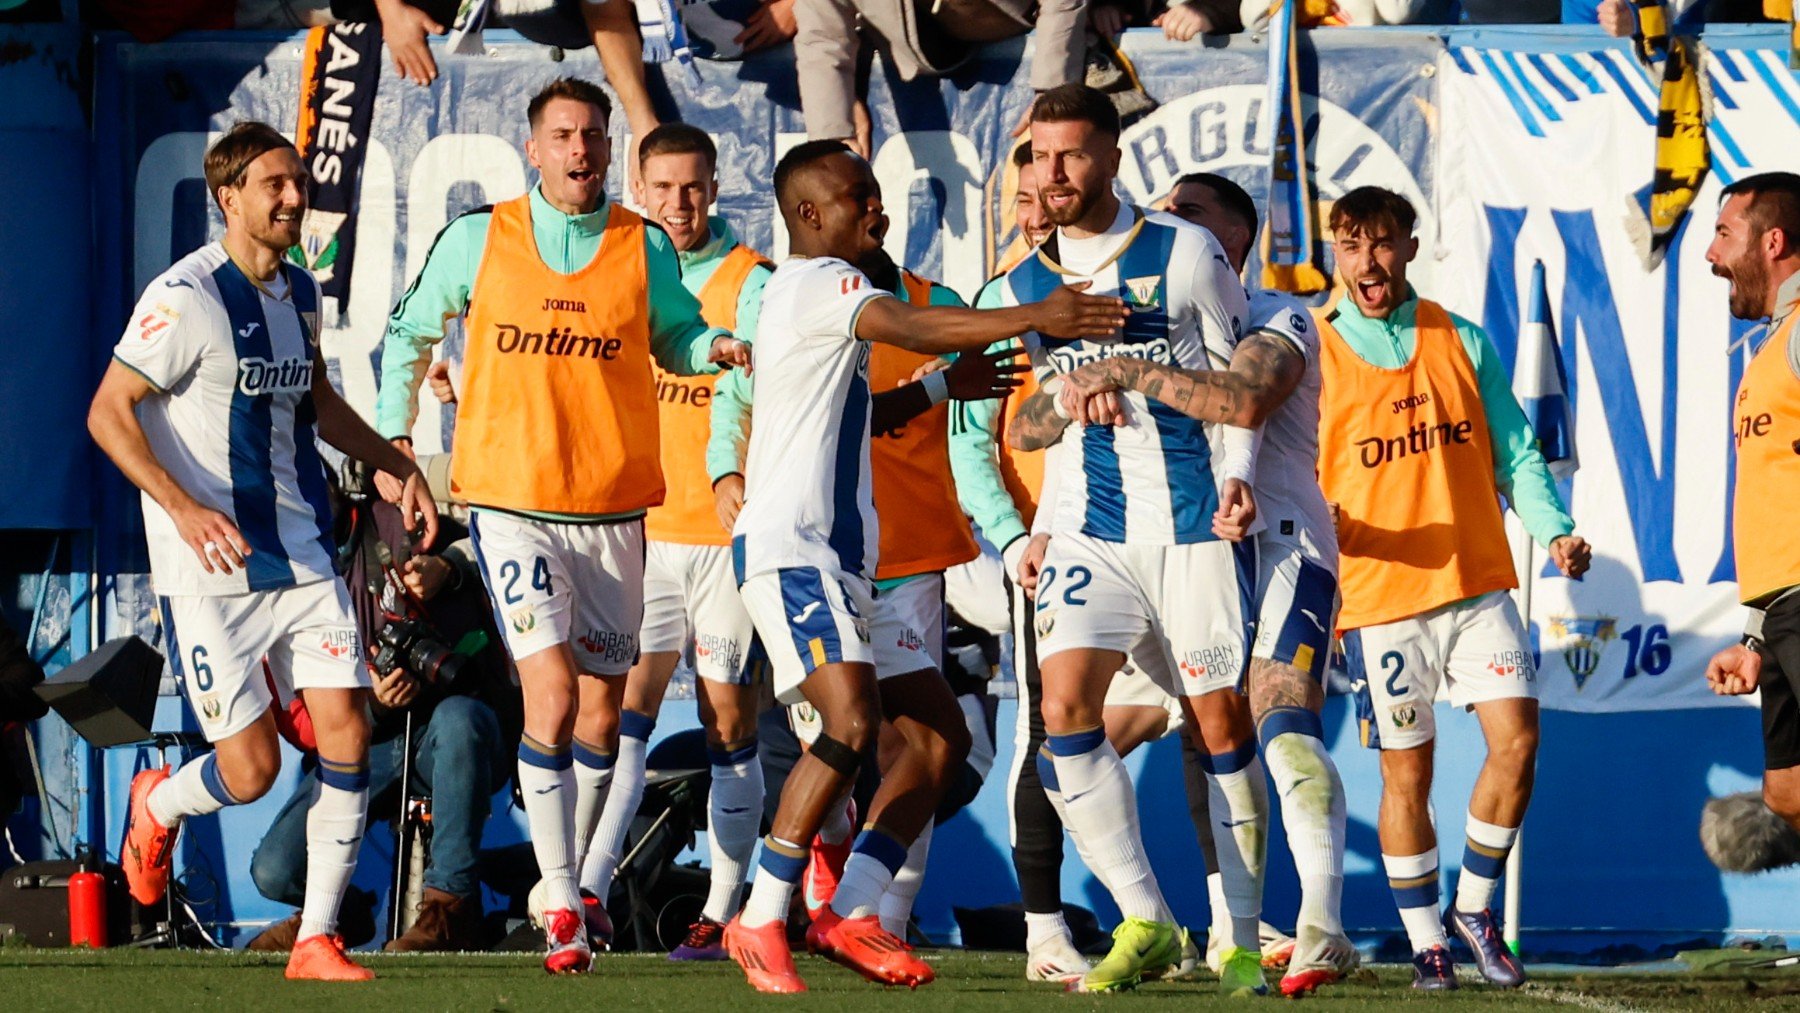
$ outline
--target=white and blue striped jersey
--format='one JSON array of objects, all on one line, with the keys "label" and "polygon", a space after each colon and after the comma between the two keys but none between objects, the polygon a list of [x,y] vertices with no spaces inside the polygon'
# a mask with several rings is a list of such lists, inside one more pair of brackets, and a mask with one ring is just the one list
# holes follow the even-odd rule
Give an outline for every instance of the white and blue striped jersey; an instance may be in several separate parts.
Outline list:
[{"label": "white and blue striped jersey", "polygon": [[[1098,236],[1071,241],[1059,228],[1039,249],[1003,277],[1002,303],[1015,306],[1041,300],[1058,285],[1091,280],[1090,294],[1119,295],[1131,309],[1123,334],[1113,341],[1062,340],[1029,333],[1023,338],[1040,378],[1071,371],[1087,362],[1109,357],[1140,357],[1186,369],[1205,369],[1229,358],[1246,311],[1245,291],[1215,238],[1204,229],[1170,215],[1123,204],[1112,226]],[[1102,541],[1168,545],[1213,541],[1212,520],[1220,499],[1208,426],[1138,392],[1119,392],[1129,421],[1125,427],[1091,426],[1070,429],[1047,464],[1057,469],[1049,530],[1079,532]]]},{"label": "white and blue striped jersey", "polygon": [[316,413],[311,393],[317,350],[318,284],[306,270],[283,264],[286,293],[274,294],[248,279],[216,241],[186,256],[153,281],[143,293],[113,354],[116,359],[145,378],[159,392],[139,404],[139,420],[158,462],[191,497],[230,518],[252,550],[241,571],[207,573],[166,512],[148,494],[142,497],[153,584],[163,596],[211,596],[270,590],[327,579],[335,575],[329,494],[324,466],[316,444]]},{"label": "white and blue striped jersey", "polygon": [[1267,525],[1263,536],[1297,545],[1305,558],[1335,574],[1337,570],[1337,540],[1326,502],[1317,480],[1319,405],[1322,383],[1319,359],[1320,335],[1305,306],[1288,293],[1257,288],[1248,293],[1248,314],[1241,329],[1244,336],[1263,331],[1290,341],[1305,359],[1305,372],[1291,395],[1264,421],[1262,446],[1256,462],[1254,485],[1260,519]]},{"label": "white and blue striped jersey", "polygon": [[836,258],[791,258],[779,266],[766,283],[754,353],[754,416],[745,463],[745,502],[732,531],[734,564],[739,583],[760,573],[810,566],[846,576],[872,577],[877,560],[878,530],[871,492],[870,445],[871,396],[868,377],[869,344],[856,338],[857,316],[871,299],[888,296],[851,264]]}]

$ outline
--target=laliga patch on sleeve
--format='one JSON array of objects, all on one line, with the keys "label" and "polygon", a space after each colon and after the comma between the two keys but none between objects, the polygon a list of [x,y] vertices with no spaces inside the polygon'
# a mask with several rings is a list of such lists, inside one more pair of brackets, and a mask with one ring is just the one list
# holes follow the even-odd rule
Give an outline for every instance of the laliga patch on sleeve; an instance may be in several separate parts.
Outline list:
[{"label": "laliga patch on sleeve", "polygon": [[139,342],[151,342],[163,336],[180,317],[179,311],[163,302],[158,302],[149,311],[138,318],[134,324]]}]

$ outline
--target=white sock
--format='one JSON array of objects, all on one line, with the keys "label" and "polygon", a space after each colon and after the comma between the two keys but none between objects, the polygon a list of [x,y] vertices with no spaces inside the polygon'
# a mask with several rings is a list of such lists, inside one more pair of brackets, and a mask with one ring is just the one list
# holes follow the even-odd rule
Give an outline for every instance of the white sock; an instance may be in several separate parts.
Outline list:
[{"label": "white sock", "polygon": [[227,790],[218,772],[216,754],[209,752],[198,761],[186,763],[150,793],[147,804],[150,815],[164,828],[173,828],[186,817],[206,815],[238,802]]},{"label": "white sock", "polygon": [[1225,902],[1230,916],[1232,945],[1249,950],[1260,950],[1259,926],[1264,873],[1269,804],[1265,774],[1253,741],[1234,753],[1213,755],[1207,758],[1210,816],[1214,825],[1214,837]]},{"label": "white sock", "polygon": [[850,837],[853,831],[849,808],[850,804],[847,797],[843,802],[828,807],[825,818],[816,834],[822,842],[829,845],[841,844]]},{"label": "white sock", "polygon": [[1080,837],[1069,822],[1066,806],[1055,771],[1054,759],[1046,748],[1040,748],[1037,760],[1040,782],[1047,798],[1050,802],[1065,833],[1086,866],[1092,871],[1094,865]]},{"label": "white sock", "polygon": [[517,770],[518,785],[524,804],[530,837],[542,880],[546,881],[546,905],[548,910],[582,911],[573,874],[571,854],[573,846],[576,786],[570,745],[548,746],[525,734],[521,740]]},{"label": "white sock", "polygon": [[757,874],[753,882],[750,894],[739,919],[745,928],[756,928],[771,922],[786,921],[796,886],[804,874],[810,855],[809,848],[769,836],[763,839],[763,848]]},{"label": "white sock", "polygon": [[1133,785],[1121,759],[1105,737],[1103,728],[1080,733],[1046,737],[1063,801],[1063,815],[1092,871],[1105,884],[1124,915],[1170,924],[1175,920],[1161,893],[1143,845]]},{"label": "white sock", "polygon": [[1407,856],[1383,855],[1383,862],[1410,942],[1415,954],[1446,943],[1439,905],[1439,866],[1438,851],[1435,847],[1419,855]]},{"label": "white sock", "polygon": [[296,940],[335,932],[339,906],[353,874],[367,816],[369,775],[367,763],[342,764],[320,758],[318,771],[319,781],[306,820],[307,865],[301,923]]},{"label": "white sock", "polygon": [[1507,828],[1484,822],[1470,814],[1467,819],[1465,850],[1454,903],[1456,910],[1467,913],[1475,913],[1491,907],[1498,880],[1504,870],[1508,855],[1518,836],[1519,827]]},{"label": "white sock", "polygon": [[1215,868],[1206,876],[1206,881],[1210,912],[1209,935],[1209,949],[1221,948],[1229,943],[1233,938],[1232,920],[1224,890],[1224,880],[1222,874]]},{"label": "white sock", "polygon": [[878,904],[879,916],[882,927],[897,938],[904,940],[916,898],[923,884],[934,825],[929,821],[909,848],[905,862],[893,878]]},{"label": "white sock", "polygon": [[1068,927],[1063,912],[1040,913],[1026,911],[1025,916],[1027,939],[1027,951],[1035,950],[1041,945],[1054,941],[1059,937],[1072,946],[1072,935]]},{"label": "white sock", "polygon": [[858,918],[876,914],[882,897],[907,859],[910,846],[880,828],[870,825],[859,834],[849,856],[831,903],[832,910],[842,918]]},{"label": "white sock", "polygon": [[574,762],[575,796],[573,831],[574,855],[586,856],[590,850],[595,830],[607,801],[611,784],[615,775],[615,756],[579,739],[574,739],[571,750]]},{"label": "white sock", "polygon": [[749,868],[761,823],[764,798],[764,778],[758,755],[756,741],[735,750],[709,750],[712,775],[707,833],[711,863],[710,890],[702,915],[716,922],[725,923],[737,910],[740,891]]},{"label": "white sock", "polygon": [[654,719],[635,711],[625,710],[621,712],[619,744],[611,787],[608,792],[598,826],[586,851],[580,872],[580,886],[603,900],[608,896],[616,868],[623,855],[625,841],[644,794],[647,739],[654,726]]},{"label": "white sock", "polygon": [[[1265,742],[1263,751],[1280,799],[1286,834],[1302,890],[1298,923],[1332,935],[1342,934],[1341,907],[1346,810],[1345,796],[1341,778],[1320,737],[1304,732],[1278,733]],[[1298,711],[1317,723],[1310,711]]]}]

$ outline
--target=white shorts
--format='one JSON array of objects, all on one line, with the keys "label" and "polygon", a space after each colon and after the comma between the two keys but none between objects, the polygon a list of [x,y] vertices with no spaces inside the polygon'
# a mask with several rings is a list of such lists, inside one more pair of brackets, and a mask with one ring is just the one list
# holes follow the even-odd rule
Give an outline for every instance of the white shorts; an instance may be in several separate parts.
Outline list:
[{"label": "white shorts", "polygon": [[[225,596],[176,596],[160,598],[166,650],[173,670],[209,742],[218,742],[246,729],[259,720],[279,694],[284,703],[302,689],[369,688],[372,683],[347,589],[340,579],[331,579],[287,588]],[[265,661],[276,686],[272,687],[262,668]]]},{"label": "white shorts", "polygon": [[742,601],[768,656],[776,699],[784,705],[801,702],[800,684],[821,665],[841,663],[875,664],[876,656],[871,641],[871,618],[876,608],[868,579],[810,567],[794,567],[752,575],[739,588]]},{"label": "white shorts", "polygon": [[873,644],[878,678],[888,678],[929,669],[942,670],[945,619],[944,596],[945,576],[940,572],[907,577],[903,583],[876,592],[872,626]]},{"label": "white shorts", "polygon": [[1358,687],[1358,713],[1366,746],[1391,749],[1411,748],[1431,742],[1436,732],[1433,705],[1443,686],[1452,705],[1466,708],[1495,700],[1538,697],[1534,661],[1529,640],[1510,593],[1497,590],[1461,604],[1446,605],[1414,617],[1346,632],[1343,637],[1350,678]]},{"label": "white shorts", "polygon": [[1193,697],[1240,685],[1251,644],[1256,554],[1254,539],[1237,543],[1214,541],[1172,546],[1115,544],[1076,533],[1060,533],[1051,539],[1037,589],[1035,617],[1040,661],[1062,651],[1085,648],[1116,651],[1147,660],[1164,654],[1176,677],[1170,692]]},{"label": "white shorts", "polygon": [[1251,656],[1293,666],[1322,684],[1329,657],[1338,598],[1337,578],[1332,571],[1304,557],[1300,549],[1291,543],[1263,535],[1259,540],[1259,562],[1257,632]]},{"label": "white shorts", "polygon": [[950,568],[944,574],[946,604],[958,614],[963,621],[1000,637],[1012,630],[1007,585],[1007,577],[1001,557],[990,552],[985,552],[973,560]]},{"label": "white shorts", "polygon": [[684,652],[693,644],[692,666],[699,677],[721,684],[748,685],[752,681],[754,628],[736,586],[729,546],[693,545],[649,540],[647,547],[644,576],[644,610],[638,646],[643,653]]},{"label": "white shorts", "polygon": [[515,661],[565,642],[570,645],[581,673],[608,676],[625,675],[638,656],[638,632],[642,621],[645,542],[642,519],[611,523],[565,523],[535,519],[478,508],[471,513],[469,526],[478,561],[495,611],[497,624]]}]

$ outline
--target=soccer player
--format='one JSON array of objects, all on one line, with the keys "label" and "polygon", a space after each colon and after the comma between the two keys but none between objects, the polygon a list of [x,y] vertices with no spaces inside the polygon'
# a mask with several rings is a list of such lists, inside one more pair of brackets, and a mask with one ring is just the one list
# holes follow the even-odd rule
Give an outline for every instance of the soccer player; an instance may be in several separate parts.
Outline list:
[{"label": "soccer player", "polygon": [[761,992],[804,991],[787,946],[785,921],[793,890],[808,862],[808,844],[855,777],[884,714],[903,738],[902,754],[889,766],[844,870],[831,910],[808,930],[810,944],[875,981],[915,985],[932,980],[931,969],[881,928],[873,908],[931,814],[967,740],[960,714],[940,676],[929,666],[883,663],[899,651],[895,615],[877,607],[869,582],[879,539],[869,486],[869,340],[928,354],[972,350],[1028,330],[1074,335],[1111,334],[1124,320],[1122,303],[1057,285],[1041,303],[989,313],[946,306],[915,306],[881,292],[853,264],[880,245],[886,222],[870,165],[837,141],[799,144],[777,166],[773,185],[796,255],[778,268],[765,290],[756,379],[760,415],[749,439],[745,504],[734,526],[733,551],[745,602],[772,662],[778,701],[807,701],[820,713],[823,730],[786,782],[748,903],[726,930],[726,947]]},{"label": "soccer player", "polygon": [[1774,172],[1749,176],[1726,187],[1707,261],[1729,282],[1731,315],[1743,320],[1769,319],[1769,335],[1744,372],[1735,404],[1737,460],[1733,534],[1740,596],[1751,612],[1743,641],[1718,653],[1708,666],[1707,679],[1717,693],[1736,695],[1761,690],[1765,760],[1763,797],[1770,810],[1800,829],[1800,593],[1800,535],[1786,510],[1795,472],[1795,446],[1800,437],[1800,317],[1795,311],[1800,302],[1800,174]]},{"label": "soccer player", "polygon": [[589,932],[573,869],[592,831],[617,746],[625,675],[636,658],[643,609],[644,511],[663,501],[652,357],[672,374],[705,374],[717,363],[747,364],[748,346],[703,323],[698,302],[681,281],[677,252],[666,233],[605,198],[610,100],[592,83],[566,77],[543,88],[528,104],[527,156],[542,178],[526,195],[463,215],[446,226],[389,322],[377,414],[381,431],[407,450],[420,379],[448,318],[465,314],[466,343],[451,477],[459,495],[472,505],[471,532],[506,644],[519,670],[526,709],[517,776],[546,893],[547,971],[583,973],[591,966],[590,932],[602,935],[607,927],[596,900]]},{"label": "soccer player", "polygon": [[[1502,495],[1561,572],[1572,579],[1586,572],[1592,555],[1560,500],[1529,423],[1513,396],[1507,371],[1481,328],[1418,296],[1407,281],[1407,267],[1417,253],[1414,210],[1400,195],[1377,187],[1360,187],[1339,198],[1331,214],[1337,272],[1347,292],[1319,322],[1321,378],[1318,479],[1327,500],[1337,505],[1341,607],[1337,623],[1353,675],[1364,682],[1360,703],[1369,745],[1380,748],[1383,789],[1379,826],[1384,864],[1414,952],[1417,989],[1448,989],[1456,986],[1446,927],[1471,949],[1485,978],[1504,987],[1522,984],[1525,970],[1505,946],[1489,904],[1523,819],[1534,779],[1539,723],[1533,650],[1509,591],[1517,582],[1499,504]],[[1430,803],[1436,696],[1443,685],[1453,705],[1474,709],[1488,752],[1470,799],[1462,870],[1453,905],[1440,916],[1438,851]]]},{"label": "soccer player", "polygon": [[1006,277],[1002,296],[1022,302],[1065,278],[1089,279],[1102,291],[1120,292],[1134,311],[1118,345],[1026,339],[1044,386],[1008,425],[1007,441],[1020,450],[1056,445],[1046,472],[1050,541],[1035,591],[1035,610],[1047,751],[1066,806],[1066,821],[1125,916],[1108,957],[1082,977],[1083,990],[1127,989],[1178,964],[1187,941],[1164,900],[1143,848],[1131,782],[1101,723],[1107,687],[1130,654],[1150,654],[1171,695],[1190,697],[1208,757],[1214,814],[1233,831],[1216,845],[1233,920],[1233,944],[1222,956],[1222,988],[1231,994],[1264,991],[1257,937],[1261,841],[1254,829],[1262,777],[1247,707],[1236,691],[1250,647],[1250,594],[1255,578],[1254,543],[1238,542],[1254,518],[1247,430],[1231,429],[1238,449],[1216,456],[1204,424],[1135,391],[1122,391],[1123,425],[1090,425],[1062,441],[1067,421],[1056,409],[1062,374],[1096,358],[1133,353],[1189,369],[1205,368],[1211,354],[1227,358],[1246,310],[1245,292],[1212,234],[1177,218],[1125,204],[1112,193],[1119,160],[1117,114],[1107,97],[1085,86],[1069,85],[1041,93],[1031,111],[1031,141],[1042,204],[1058,231]]},{"label": "soccer player", "polygon": [[142,492],[153,582],[160,596],[167,656],[214,751],[170,775],[167,767],[143,771],[133,778],[122,862],[134,900],[150,906],[167,892],[173,838],[184,820],[255,800],[267,793],[281,765],[264,660],[276,680],[299,693],[315,721],[320,771],[319,786],[306,821],[308,871],[301,925],[286,971],[288,979],[367,980],[374,974],[348,960],[335,933],[339,905],[352,873],[367,811],[370,678],[346,588],[336,575],[327,480],[315,438],[398,478],[403,516],[423,524],[422,545],[436,537],[437,513],[418,467],[369,428],[330,385],[318,342],[319,287],[311,275],[281,259],[299,240],[311,180],[293,144],[265,123],[235,125],[208,149],[203,167],[208,188],[226,219],[225,237],[195,250],[152,281],[140,299],[93,401],[88,424],[95,441]]},{"label": "soccer player", "polygon": [[[1302,898],[1294,956],[1280,985],[1284,995],[1307,993],[1355,968],[1358,956],[1343,932],[1340,912],[1346,811],[1342,783],[1322,740],[1320,718],[1337,591],[1337,543],[1329,512],[1316,480],[1320,396],[1319,339],[1305,307],[1286,293],[1257,289],[1248,294],[1249,313],[1227,369],[1190,371],[1144,359],[1111,358],[1089,363],[1068,376],[1065,398],[1072,413],[1081,419],[1087,396],[1113,389],[1136,390],[1206,422],[1263,428],[1264,440],[1257,460],[1254,486],[1265,529],[1257,536],[1259,564],[1257,633],[1248,673],[1251,707],[1264,758],[1281,798],[1288,839],[1301,878]],[[1168,211],[1209,230],[1222,244],[1234,270],[1241,271],[1260,227],[1254,202],[1240,186],[1217,174],[1193,173],[1179,179],[1168,197]]]},{"label": "soccer player", "polygon": [[[940,373],[941,359],[888,344],[875,344],[870,351],[871,425],[871,488],[879,529],[878,561],[873,578],[883,649],[876,652],[878,677],[918,675],[926,681],[944,681],[945,571],[974,559],[980,552],[958,502],[951,463],[971,451],[969,436],[952,436],[948,399],[985,399],[1008,393],[1023,365],[999,365],[997,356],[965,355]],[[816,920],[833,900],[851,848],[851,823],[844,808],[834,807],[814,840],[804,883],[805,902]],[[899,268],[879,246],[860,259],[858,267],[876,288],[915,306],[964,306],[955,291]],[[901,937],[928,857],[932,823],[925,824],[893,880],[910,890],[886,890],[879,899],[883,925]],[[749,429],[750,400],[743,384],[731,384],[714,402],[715,457],[737,472],[736,437]],[[816,722],[796,720],[796,734],[809,744],[817,736]],[[913,679],[896,679],[893,692],[906,692]],[[853,897],[837,905],[844,916],[854,912]],[[933,685],[932,704],[945,702]]]},{"label": "soccer player", "polygon": [[[753,628],[734,584],[729,553],[730,537],[708,484],[705,457],[717,384],[737,374],[688,378],[655,369],[665,501],[645,516],[644,614],[639,639],[640,656],[626,676],[617,753],[601,816],[582,863],[580,886],[603,906],[644,791],[646,748],[669,682],[682,653],[692,647],[701,722],[705,732],[712,776],[707,829],[712,884],[703,908],[683,942],[669,953],[672,960],[723,960],[722,928],[735,912],[762,821],[763,775],[757,752],[758,689],[752,655]],[[758,253],[739,243],[725,219],[708,214],[718,196],[715,144],[705,131],[675,122],[656,127],[638,143],[639,200],[675,249],[684,284],[699,302],[705,321],[753,342],[764,286],[773,269]]]}]

